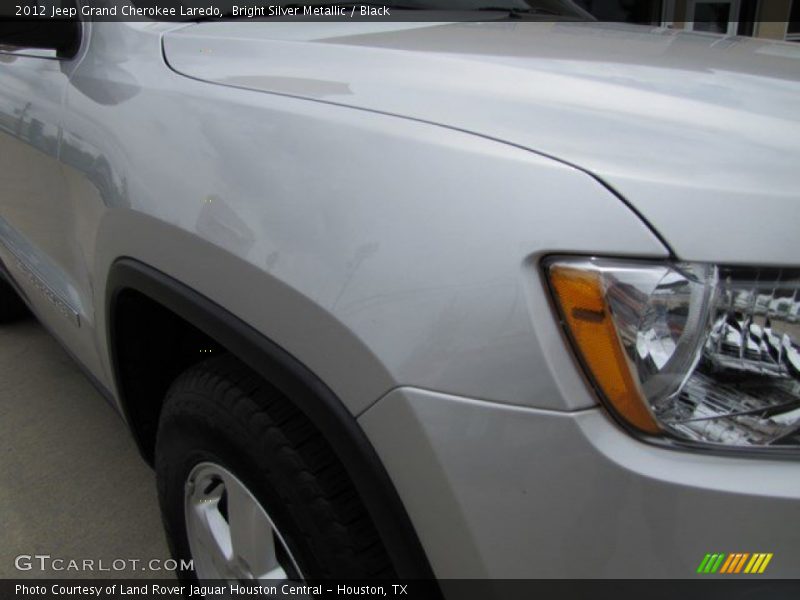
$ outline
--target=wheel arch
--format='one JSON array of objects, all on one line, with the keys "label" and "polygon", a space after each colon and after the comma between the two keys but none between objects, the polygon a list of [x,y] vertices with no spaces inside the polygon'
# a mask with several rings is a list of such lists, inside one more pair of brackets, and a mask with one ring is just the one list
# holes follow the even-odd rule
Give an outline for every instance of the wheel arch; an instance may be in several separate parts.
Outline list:
[{"label": "wheel arch", "polygon": [[112,264],[107,279],[106,291],[107,339],[113,378],[117,388],[120,405],[141,453],[147,460],[152,461],[152,449],[138,426],[134,400],[128,396],[120,358],[122,340],[119,315],[120,301],[126,294],[133,292],[147,298],[184,321],[232,354],[290,398],[327,440],[342,463],[368,511],[401,578],[433,579],[433,573],[419,539],[402,502],[389,476],[372,445],[352,414],[330,388],[299,360],[280,346],[210,299],[163,272],[133,258],[121,257]]}]

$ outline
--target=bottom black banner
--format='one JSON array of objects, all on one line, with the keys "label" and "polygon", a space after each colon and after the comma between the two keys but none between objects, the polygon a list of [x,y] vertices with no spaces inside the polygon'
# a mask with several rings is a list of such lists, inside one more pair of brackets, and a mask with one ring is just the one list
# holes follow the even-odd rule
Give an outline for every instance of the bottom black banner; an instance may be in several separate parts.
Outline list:
[{"label": "bottom black banner", "polygon": [[717,578],[699,580],[450,580],[428,581],[325,581],[308,583],[282,582],[271,583],[210,581],[192,584],[169,580],[113,580],[109,579],[39,580],[0,580],[0,598],[69,600],[102,599],[149,599],[154,600],[192,598],[262,599],[267,598],[292,600],[309,599],[355,598],[373,600],[388,598],[407,600],[426,600],[440,598],[448,600],[530,600],[538,598],[562,598],[566,600],[596,599],[699,600],[779,600],[800,598],[800,580],[743,579],[731,580]]}]

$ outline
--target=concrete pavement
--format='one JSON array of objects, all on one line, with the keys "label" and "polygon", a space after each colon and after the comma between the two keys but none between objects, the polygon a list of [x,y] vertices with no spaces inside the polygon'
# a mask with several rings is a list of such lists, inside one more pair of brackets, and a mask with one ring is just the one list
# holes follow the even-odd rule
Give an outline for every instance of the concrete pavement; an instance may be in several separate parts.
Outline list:
[{"label": "concrete pavement", "polygon": [[73,361],[33,318],[10,325],[0,325],[0,578],[39,577],[166,577],[172,574],[128,568],[120,573],[46,569],[16,570],[15,556],[43,554],[68,560],[101,559],[109,567],[114,559],[164,560],[170,558],[160,524],[153,472],[140,458],[122,420],[83,376]]}]

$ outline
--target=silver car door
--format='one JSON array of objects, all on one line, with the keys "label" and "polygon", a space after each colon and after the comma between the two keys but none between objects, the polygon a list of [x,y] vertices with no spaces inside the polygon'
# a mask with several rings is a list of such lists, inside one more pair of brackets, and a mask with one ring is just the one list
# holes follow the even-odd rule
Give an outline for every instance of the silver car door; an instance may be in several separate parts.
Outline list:
[{"label": "silver car door", "polygon": [[79,217],[70,203],[60,157],[62,134],[63,102],[71,71],[77,62],[79,55],[66,57],[55,49],[30,47],[4,27],[0,32],[0,257],[7,271],[20,287],[41,320],[85,362],[94,353],[81,328],[84,320],[91,317],[91,301],[87,270],[74,234]]}]

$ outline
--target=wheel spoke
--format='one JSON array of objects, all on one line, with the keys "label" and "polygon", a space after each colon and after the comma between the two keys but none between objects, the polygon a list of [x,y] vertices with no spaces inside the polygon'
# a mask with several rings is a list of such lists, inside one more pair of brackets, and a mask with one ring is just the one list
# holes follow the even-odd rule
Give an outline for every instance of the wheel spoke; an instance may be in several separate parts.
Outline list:
[{"label": "wheel spoke", "polygon": [[187,533],[197,575],[201,579],[256,580],[288,580],[287,567],[294,577],[303,577],[295,560],[274,524],[258,500],[237,477],[216,463],[205,462],[196,465],[187,478],[185,489],[185,504]]},{"label": "wheel spoke", "polygon": [[265,512],[250,493],[236,480],[228,478],[226,484],[231,543],[234,560],[242,563],[245,571],[255,579],[286,579],[287,575],[277,561],[276,543],[280,543],[277,539],[273,526]]},{"label": "wheel spoke", "polygon": [[199,491],[196,497],[197,501],[193,507],[194,514],[192,521],[192,526],[198,542],[204,547],[220,576],[226,578],[229,574],[231,561],[233,557],[232,547],[229,527],[219,510],[219,505],[225,487],[220,483],[206,493]]}]

